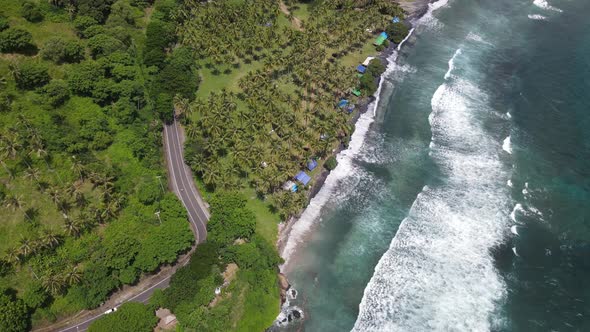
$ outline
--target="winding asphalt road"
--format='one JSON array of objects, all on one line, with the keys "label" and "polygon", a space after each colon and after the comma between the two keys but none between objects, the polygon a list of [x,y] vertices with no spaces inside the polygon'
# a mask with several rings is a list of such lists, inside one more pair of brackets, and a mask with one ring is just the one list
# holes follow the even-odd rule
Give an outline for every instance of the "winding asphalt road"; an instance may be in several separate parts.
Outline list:
[{"label": "winding asphalt road", "polygon": [[[168,172],[169,186],[182,202],[187,211],[192,230],[194,234],[197,244],[204,242],[207,235],[206,225],[210,216],[206,205],[195,186],[190,168],[184,163],[183,152],[184,134],[175,118],[172,124],[164,125],[164,148],[166,157]],[[157,289],[165,288],[169,285],[171,274],[147,289],[121,303],[118,303],[115,307],[119,306],[123,303],[128,301],[147,303],[152,293]],[[58,331],[63,332],[72,332],[85,331],[93,321],[103,316],[105,311],[111,308],[104,308],[104,311],[82,322],[67,328]],[[188,258],[182,265],[183,266],[189,262]],[[44,331],[42,328],[38,331]]]}]

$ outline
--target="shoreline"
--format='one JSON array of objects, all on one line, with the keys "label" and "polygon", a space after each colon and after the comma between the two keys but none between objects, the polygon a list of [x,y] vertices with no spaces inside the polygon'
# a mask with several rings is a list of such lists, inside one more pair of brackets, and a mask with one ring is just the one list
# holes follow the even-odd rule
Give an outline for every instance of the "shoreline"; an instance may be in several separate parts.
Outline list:
[{"label": "shoreline", "polygon": [[[402,46],[411,35],[419,19],[428,13],[431,4],[437,0],[416,0],[412,1],[404,0],[395,1],[405,10],[407,14],[405,22],[408,23],[410,30],[405,39],[398,44],[390,43],[388,48],[378,53],[376,57],[380,59],[386,69],[392,64],[390,58],[395,52],[399,52]],[[291,235],[293,228],[301,218],[303,214],[309,207],[311,202],[323,188],[325,183],[332,171],[324,170],[314,178],[314,183],[310,189],[307,205],[296,216],[292,216],[287,220],[281,222],[278,226],[278,236],[276,244],[279,255],[283,257],[287,243]],[[369,106],[378,101],[384,76],[388,73],[387,69],[375,80],[380,89],[373,95],[365,98],[358,106],[358,111],[350,120],[350,124],[355,127],[351,135],[351,141],[347,147],[341,144],[333,151],[332,156],[339,157],[341,153],[349,148],[352,141],[352,136],[357,130],[356,125],[361,116],[369,110]],[[279,275],[284,278],[288,285],[287,290],[291,287],[284,270],[285,262],[280,267]],[[286,290],[281,287],[281,307],[285,302],[284,293]],[[374,104],[375,113],[379,104]],[[398,58],[392,60],[394,64]]]},{"label": "shoreline", "polygon": [[[311,188],[306,207],[300,211],[299,215],[291,216],[288,220],[280,222],[278,229],[277,250],[282,254],[292,228],[297,221],[308,206],[311,201],[321,190],[331,171],[324,169],[321,173],[314,178],[314,183]],[[436,0],[417,0],[413,1],[401,0],[397,0],[401,7],[409,13],[405,21],[409,23],[410,29],[414,28],[415,22],[427,13],[431,3],[436,2]],[[362,115],[368,111],[370,105],[377,100],[377,96],[373,95],[364,98],[360,105],[357,105],[359,110],[349,121],[351,125],[355,126]],[[387,49],[380,52],[376,57],[381,60],[382,64],[387,68],[390,64],[389,58],[394,52],[399,51],[399,45],[403,45],[407,40],[405,39],[399,44],[390,43]],[[333,151],[332,156],[337,156],[349,147],[340,144],[337,149]],[[380,85],[386,73],[385,71],[376,80],[377,85]],[[406,38],[410,37],[411,30]],[[350,135],[354,134],[355,129]]]}]

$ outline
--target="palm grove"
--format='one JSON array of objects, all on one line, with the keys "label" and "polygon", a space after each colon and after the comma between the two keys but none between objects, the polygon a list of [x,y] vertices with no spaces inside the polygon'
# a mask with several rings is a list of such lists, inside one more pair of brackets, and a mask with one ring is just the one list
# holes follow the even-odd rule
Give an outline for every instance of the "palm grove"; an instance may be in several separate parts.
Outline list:
[{"label": "palm grove", "polygon": [[161,95],[169,94],[166,81],[175,70],[187,77],[185,54],[167,52],[174,39],[174,29],[170,13],[176,4],[172,1],[157,1],[155,12],[144,10],[152,1],[133,0],[17,1],[2,0],[0,4],[0,112],[0,196],[3,221],[0,227],[2,257],[0,263],[0,331],[19,331],[45,324],[83,309],[96,307],[122,285],[135,283],[142,274],[155,271],[163,264],[173,263],[179,254],[189,249],[194,241],[186,219],[186,212],[175,196],[165,191],[165,174],[161,156],[161,126],[155,108]]}]

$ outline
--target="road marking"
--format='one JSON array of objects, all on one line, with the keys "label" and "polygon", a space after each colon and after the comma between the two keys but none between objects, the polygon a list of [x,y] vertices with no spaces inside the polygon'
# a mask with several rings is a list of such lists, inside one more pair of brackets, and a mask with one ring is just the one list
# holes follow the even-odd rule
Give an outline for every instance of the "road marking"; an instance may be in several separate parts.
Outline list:
[{"label": "road marking", "polygon": [[179,191],[178,181],[175,174],[174,169],[175,162],[171,152],[172,148],[168,133],[169,131],[166,124],[164,125],[164,129],[166,137],[167,154],[169,158],[170,164],[170,168],[172,179],[173,185],[176,189],[176,191],[187,212],[189,218],[191,222],[195,228],[195,236],[198,244],[200,241],[200,236],[198,227],[193,218],[191,212],[183,198],[180,189]]},{"label": "road marking", "polygon": [[[200,206],[201,210],[207,219],[208,215],[207,210],[198,191],[195,187],[192,178],[187,174],[186,170],[186,166],[187,165],[183,164],[183,169],[188,182],[189,186],[197,201],[199,206]],[[175,131],[176,137],[178,142],[178,146],[179,146],[181,150],[180,152],[182,153],[184,148],[182,143],[181,142],[179,134],[180,130],[176,124],[176,119],[174,119]]]},{"label": "road marking", "polygon": [[[183,175],[184,179],[187,183],[184,184],[184,187],[188,186],[194,194],[193,188],[190,184],[192,180],[188,176],[183,159],[181,159],[182,161],[181,165],[179,165],[180,171]],[[204,207],[197,203],[198,206],[195,206],[194,201],[190,199],[189,195],[189,203],[196,213],[202,226],[206,229],[206,225],[199,214],[199,210],[203,212]],[[176,138],[175,144],[179,149],[178,153],[182,155],[182,148],[179,136],[178,135],[178,127],[175,125],[174,135]],[[176,160],[177,166],[180,160]],[[196,200],[199,196],[195,196]],[[176,124],[176,121],[173,123]],[[206,214],[205,219],[206,221]]]}]

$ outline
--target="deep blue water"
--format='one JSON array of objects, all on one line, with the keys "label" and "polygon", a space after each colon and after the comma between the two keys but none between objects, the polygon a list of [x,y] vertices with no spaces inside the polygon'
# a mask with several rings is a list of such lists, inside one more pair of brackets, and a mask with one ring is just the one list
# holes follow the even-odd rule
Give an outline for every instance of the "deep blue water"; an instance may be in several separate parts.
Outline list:
[{"label": "deep blue water", "polygon": [[291,303],[302,308],[306,319],[290,329],[314,331],[590,331],[590,43],[590,1],[582,0],[453,0],[421,19],[394,67],[388,71],[374,118],[367,116],[358,123],[363,137],[355,137],[358,146],[343,155],[333,178],[304,215],[293,242],[302,242],[289,254],[285,271],[300,295]]}]

